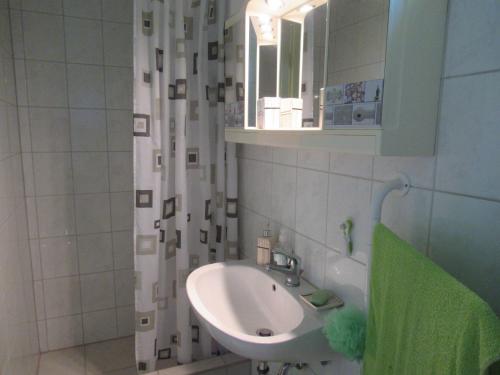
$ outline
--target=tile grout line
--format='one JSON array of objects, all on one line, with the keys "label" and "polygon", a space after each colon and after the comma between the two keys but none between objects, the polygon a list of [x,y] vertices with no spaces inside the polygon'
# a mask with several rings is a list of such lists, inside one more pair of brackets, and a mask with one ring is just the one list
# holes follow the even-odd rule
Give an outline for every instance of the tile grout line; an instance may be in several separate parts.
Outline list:
[{"label": "tile grout line", "polygon": [[[438,104],[438,108],[436,116],[435,142],[434,147],[433,173],[432,182],[431,199],[429,212],[429,216],[427,224],[427,236],[426,241],[425,254],[430,260],[431,256],[431,242],[432,224],[434,211],[434,207],[436,188],[437,183],[438,155],[439,136],[441,124],[441,118],[443,102],[442,99],[446,78],[442,77],[439,87]],[[448,34],[450,19],[450,4],[448,1],[446,12],[446,19],[444,33],[445,33],[444,38],[443,49],[444,49],[442,62],[441,63],[441,72],[445,73],[446,60],[446,56],[445,52],[449,41]]]},{"label": "tile grout line", "polygon": [[[85,330],[84,323],[82,281],[80,270],[80,261],[79,257],[80,253],[79,247],[77,221],[77,211],[75,195],[76,189],[74,170],[75,163],[74,162],[73,154],[71,152],[71,175],[73,192],[72,196],[73,210],[73,218],[76,253],[76,261],[78,269],[78,275],[80,307],[82,336],[81,341],[83,345],[85,341]],[[73,143],[71,135],[72,131],[72,117],[70,107],[69,79],[68,72],[67,55],[68,57],[66,43],[67,43],[65,26],[63,17],[63,45],[65,61],[64,64],[65,79],[66,93],[66,98],[68,110],[69,126],[69,144],[71,149],[73,149]],[[64,13],[64,4],[62,4],[63,10]],[[84,357],[85,359],[85,352]]]},{"label": "tile grout line", "polygon": [[[317,240],[312,238],[307,235],[300,232],[293,228],[283,225],[277,221],[270,218],[248,207],[243,204],[239,203],[239,206],[255,215],[274,223],[284,226],[295,234],[299,235],[310,241],[311,241],[321,246],[325,247],[328,251],[332,251],[340,255],[344,255],[342,252],[334,248],[330,247],[325,244],[323,244]],[[366,267],[366,264],[355,258],[348,257],[353,261]]]},{"label": "tile grout line", "polygon": [[[106,152],[108,167],[108,186],[109,194],[108,192],[109,206],[109,220],[111,235],[111,248],[113,267],[113,281],[112,279],[113,288],[115,320],[115,336],[118,337],[118,315],[117,296],[116,275],[115,252],[115,246],[113,232],[112,202],[111,185],[112,182],[111,177],[111,169],[110,156],[109,152]],[[104,21],[99,22],[101,26],[102,42],[102,57],[104,81],[103,83],[104,87],[105,105],[106,109],[108,106],[108,100],[106,80],[107,72],[105,64],[105,38]],[[108,114],[105,110],[106,144],[106,149],[109,150],[109,133]],[[101,9],[101,15],[104,16],[104,6],[103,1],[100,1]]]},{"label": "tile grout line", "polygon": [[[431,191],[442,193],[475,199],[496,203],[500,203],[500,198],[494,198],[474,195],[466,193],[461,193],[457,192],[438,189],[433,189],[432,187],[428,187],[420,185],[412,185],[412,188],[421,190],[426,191],[433,192]],[[350,178],[376,182],[381,183],[387,182],[385,180],[381,180],[374,178],[373,179],[365,177],[335,172],[329,172],[317,169],[313,169],[304,167],[301,167],[301,169],[323,173],[326,173]],[[272,162],[255,159],[242,158],[242,159],[265,163],[272,163]],[[289,165],[278,163],[277,164],[290,167]]]},{"label": "tile grout line", "polygon": [[[324,240],[325,244],[325,248],[327,248],[326,244],[328,239],[328,227],[330,212],[329,213],[330,201],[330,189],[331,177],[330,173],[331,167],[332,153],[328,151],[328,163],[327,186],[326,206],[325,229],[325,236]],[[326,262],[328,257],[326,251],[324,255],[323,266],[323,279],[321,283],[320,287],[324,287],[326,282],[326,275],[327,271],[326,266]]]},{"label": "tile grout line", "polygon": [[[26,231],[28,247],[28,257],[30,261],[31,276],[32,296],[34,304],[35,321],[34,322],[37,335],[37,343],[38,345],[37,352],[40,353],[40,332],[37,313],[37,307],[35,289],[35,284],[33,268],[33,257],[31,247],[31,242],[29,234],[29,228],[27,200],[26,197],[25,168],[23,160],[20,119],[18,101],[18,83],[16,71],[17,71],[14,56],[14,42],[12,32],[12,14],[9,0],[6,9],[9,25],[9,36],[12,52],[11,58],[12,60],[12,70],[14,86],[15,103],[17,119],[17,134],[19,138],[19,150],[17,154],[19,155],[21,172],[23,177],[23,190],[22,188],[25,219]],[[36,374],[38,374],[40,367],[40,354],[38,354],[36,364]],[[20,18],[23,43],[23,55],[25,54],[24,47],[24,32],[22,28],[22,15]],[[41,291],[43,300],[45,300],[42,281],[42,289]],[[46,317],[45,302],[43,306],[44,312],[44,317]],[[24,63],[23,68],[26,75],[26,68]],[[7,222],[12,215],[8,216],[5,222]],[[32,155],[30,155],[32,162],[32,170],[33,168],[33,164]],[[27,94],[27,82],[25,82],[26,92]],[[30,135],[30,149],[31,147],[31,134]],[[31,126],[29,126],[29,132],[31,133]],[[36,213],[36,200],[35,202],[35,215]],[[38,218],[37,220],[37,233],[38,231]],[[33,178],[34,171],[32,171],[32,176]]]},{"label": "tile grout line", "polygon": [[[36,196],[37,186],[35,176],[34,167],[33,142],[31,120],[31,110],[30,91],[28,83],[28,77],[26,61],[26,47],[24,31],[25,27],[23,11],[20,11],[21,35],[23,44],[22,48],[25,86],[27,109],[26,113],[27,117],[27,122],[29,137],[31,165],[32,169],[31,173],[31,177],[33,180],[33,185],[34,193]],[[38,260],[40,264],[40,274],[41,280],[36,280],[41,282],[41,295],[43,306],[43,324],[45,327],[45,336],[44,345],[48,351],[49,346],[47,316],[47,309],[45,301],[45,288],[44,275],[41,258],[40,237],[38,207],[38,203],[36,197],[33,197],[36,230],[35,239],[37,246]],[[40,336],[39,334],[39,349],[41,352]],[[39,333],[38,320],[37,320],[37,330]],[[30,247],[30,257],[31,255],[31,245]],[[22,183],[26,184],[24,179]],[[25,197],[26,203],[28,199]],[[34,288],[34,281],[33,283],[33,290]],[[17,91],[16,93],[16,99],[17,97]]]}]

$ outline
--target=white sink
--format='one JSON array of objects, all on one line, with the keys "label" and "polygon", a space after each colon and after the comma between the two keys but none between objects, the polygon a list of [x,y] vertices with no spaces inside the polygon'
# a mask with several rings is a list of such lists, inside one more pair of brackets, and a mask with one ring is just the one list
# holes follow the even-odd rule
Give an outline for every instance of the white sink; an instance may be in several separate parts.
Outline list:
[{"label": "white sink", "polygon": [[[294,362],[307,362],[328,360],[333,359],[334,355],[321,331],[323,326],[323,319],[327,312],[317,313],[300,300],[299,295],[311,292],[315,288],[302,279],[299,287],[284,287],[284,275],[275,271],[266,271],[248,261],[236,261],[238,262],[218,263],[200,267],[190,274],[187,280],[187,291],[188,297],[197,315],[214,338],[230,351],[248,358],[259,360]],[[272,337],[262,337],[257,334],[258,329],[267,329],[273,332]]]}]

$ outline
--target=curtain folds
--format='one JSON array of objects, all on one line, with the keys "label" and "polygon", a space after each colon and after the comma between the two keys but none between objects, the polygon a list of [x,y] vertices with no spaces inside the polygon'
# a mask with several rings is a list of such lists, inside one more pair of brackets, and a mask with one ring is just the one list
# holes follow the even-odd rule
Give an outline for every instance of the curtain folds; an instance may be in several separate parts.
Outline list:
[{"label": "curtain folds", "polygon": [[136,282],[135,304],[137,365],[140,372],[154,371],[157,359],[175,358],[180,364],[208,356],[217,351],[217,345],[202,328],[191,310],[185,287],[187,277],[192,270],[204,264],[238,258],[237,235],[237,179],[235,145],[224,143],[224,38],[225,0],[134,0],[134,187],[135,191],[134,228],[134,243]]}]

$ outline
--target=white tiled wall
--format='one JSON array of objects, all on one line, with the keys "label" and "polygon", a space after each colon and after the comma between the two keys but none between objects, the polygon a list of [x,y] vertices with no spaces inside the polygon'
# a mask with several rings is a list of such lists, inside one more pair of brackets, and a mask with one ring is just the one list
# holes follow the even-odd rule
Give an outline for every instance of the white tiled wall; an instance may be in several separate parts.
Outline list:
[{"label": "white tiled wall", "polygon": [[[282,225],[289,228],[295,249],[304,261],[305,277],[319,286],[335,288],[337,273],[332,270],[342,262],[348,262],[354,273],[364,274],[369,237],[368,224],[371,195],[376,186],[399,172],[407,173],[415,187],[403,198],[391,193],[385,203],[382,220],[399,235],[427,255],[487,301],[496,312],[500,314],[500,248],[500,146],[500,105],[500,48],[500,3],[496,1],[450,0],[445,65],[443,75],[437,147],[436,156],[411,158],[375,157],[250,146],[239,146],[239,162],[240,244],[247,257],[255,257],[255,240],[269,222],[275,231]],[[299,373],[330,374],[359,374],[359,366],[340,358],[325,367],[315,364]],[[354,217],[354,252],[352,258],[345,257],[345,245],[338,226],[348,216]]]},{"label": "white tiled wall", "polygon": [[6,1],[0,1],[0,373],[7,375],[27,374],[25,375],[36,375],[38,356],[38,336],[35,309],[33,278],[31,268],[26,212],[24,193],[18,117],[16,103],[13,55],[9,27],[9,13]]},{"label": "white tiled wall", "polygon": [[133,332],[133,313],[132,192],[132,1],[92,0],[10,1],[21,132],[22,157],[26,190],[38,325],[40,330],[40,350],[45,351],[128,335]]}]

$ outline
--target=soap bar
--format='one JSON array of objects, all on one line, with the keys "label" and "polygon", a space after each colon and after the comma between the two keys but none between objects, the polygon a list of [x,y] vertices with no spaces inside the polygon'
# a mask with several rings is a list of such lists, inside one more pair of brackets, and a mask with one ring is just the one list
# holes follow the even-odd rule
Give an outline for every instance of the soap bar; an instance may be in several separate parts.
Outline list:
[{"label": "soap bar", "polygon": [[311,303],[316,306],[322,306],[326,304],[329,300],[331,296],[332,295],[330,291],[322,289],[318,289],[311,295],[310,300]]}]

